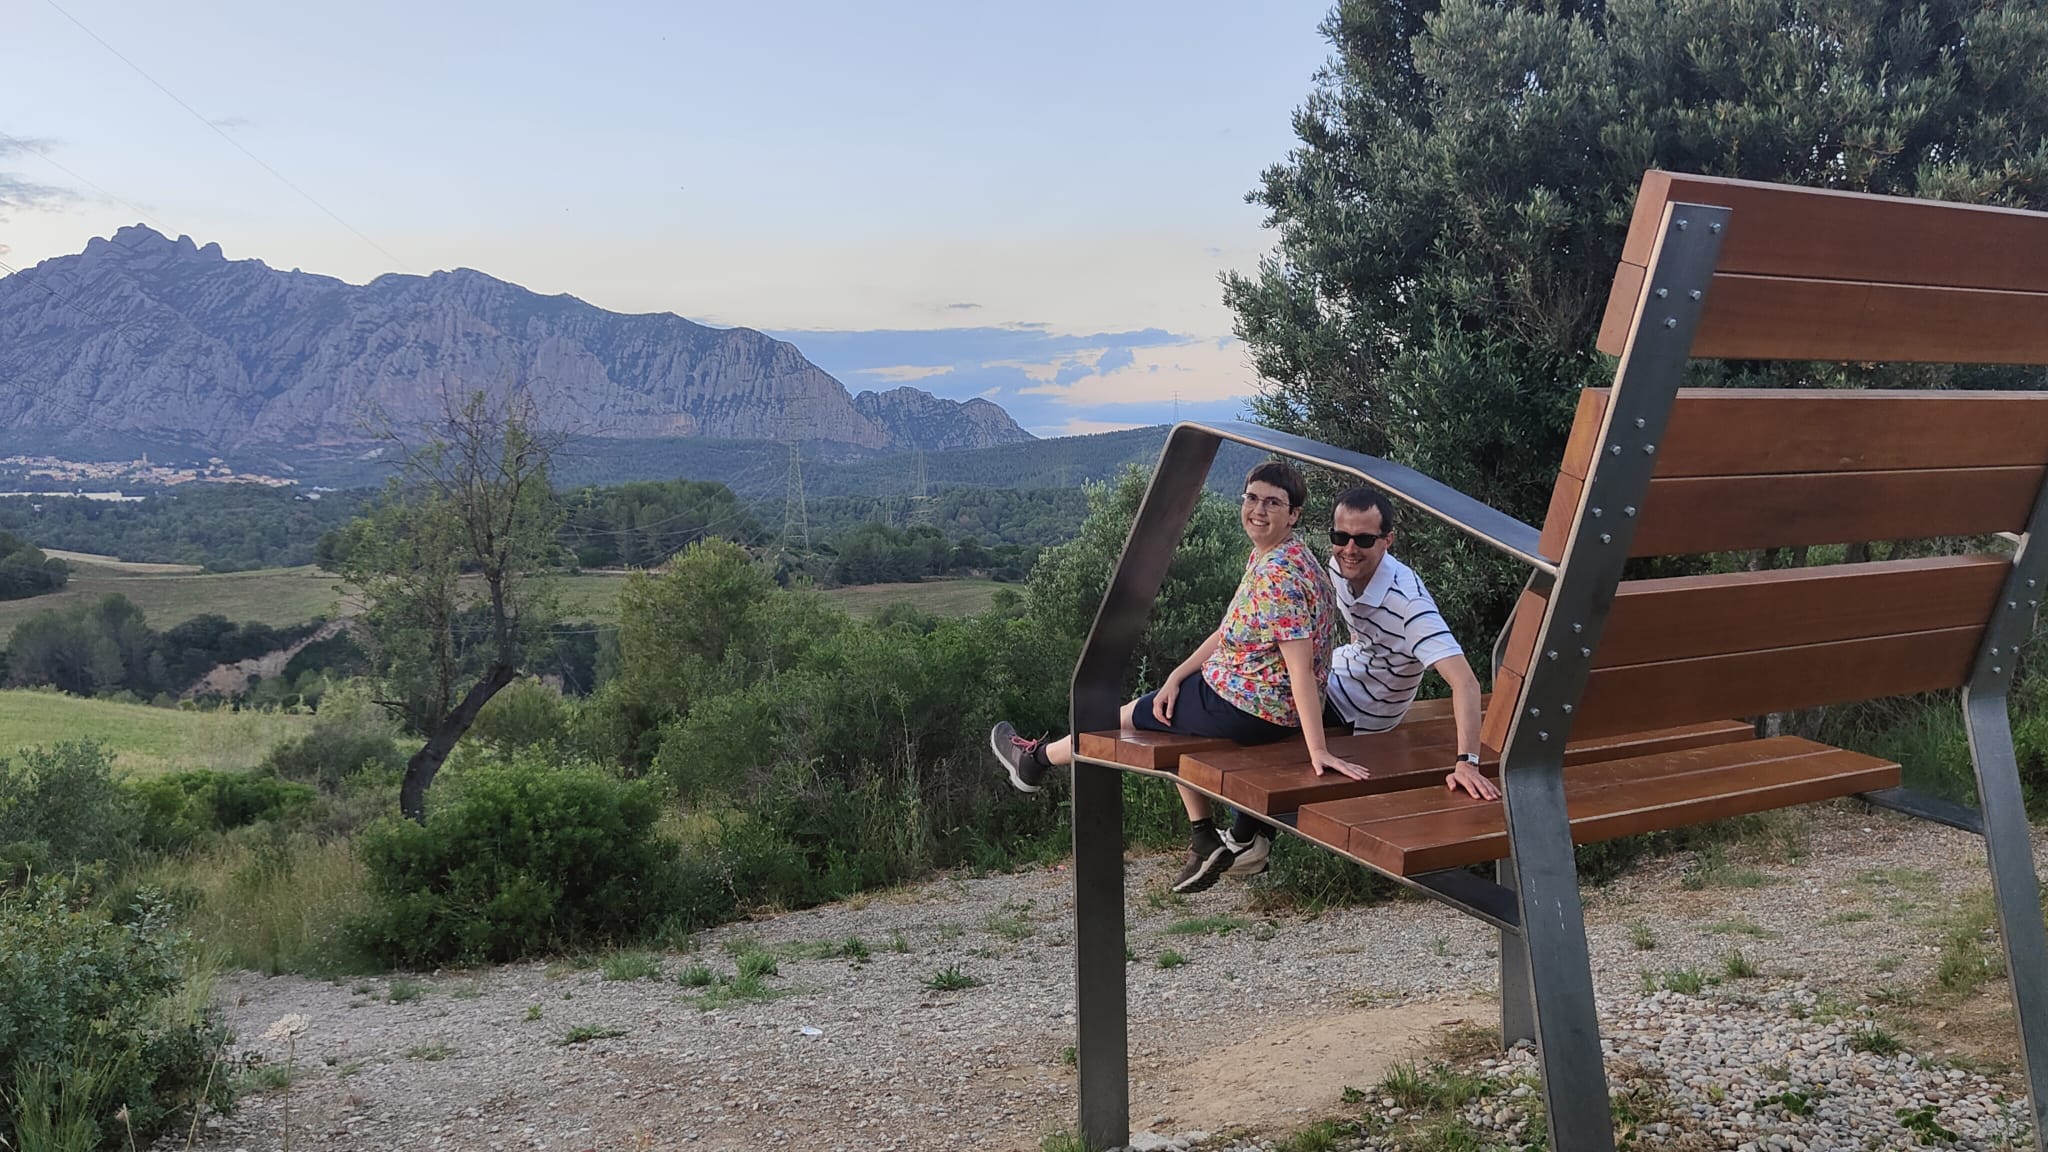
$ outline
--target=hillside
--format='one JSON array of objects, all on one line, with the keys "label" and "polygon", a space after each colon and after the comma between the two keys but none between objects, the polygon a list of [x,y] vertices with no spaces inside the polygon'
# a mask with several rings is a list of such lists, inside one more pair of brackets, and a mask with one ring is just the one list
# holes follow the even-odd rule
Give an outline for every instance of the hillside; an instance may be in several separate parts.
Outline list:
[{"label": "hillside", "polygon": [[373,445],[382,427],[417,428],[441,413],[445,395],[480,389],[516,391],[536,402],[543,424],[616,439],[691,437],[822,440],[870,449],[951,450],[1030,440],[1002,409],[982,399],[956,403],[908,388],[855,396],[791,345],[746,328],[714,329],[668,314],[611,313],[567,295],[543,296],[471,269],[380,277],[366,285],[225,257],[218,245],[173,240],[138,224],[89,242],[85,250],[0,279],[0,379],[18,384],[0,398],[0,431],[29,434],[42,445],[160,443],[214,451]]}]

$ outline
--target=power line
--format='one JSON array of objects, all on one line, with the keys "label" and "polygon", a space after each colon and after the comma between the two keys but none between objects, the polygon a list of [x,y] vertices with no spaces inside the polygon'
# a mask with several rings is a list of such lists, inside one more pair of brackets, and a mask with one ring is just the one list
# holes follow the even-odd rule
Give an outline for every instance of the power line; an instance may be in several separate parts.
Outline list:
[{"label": "power line", "polygon": [[340,216],[253,152],[173,92],[53,0],[45,0],[48,5],[226,142],[352,234],[406,272],[412,272],[410,266]]}]

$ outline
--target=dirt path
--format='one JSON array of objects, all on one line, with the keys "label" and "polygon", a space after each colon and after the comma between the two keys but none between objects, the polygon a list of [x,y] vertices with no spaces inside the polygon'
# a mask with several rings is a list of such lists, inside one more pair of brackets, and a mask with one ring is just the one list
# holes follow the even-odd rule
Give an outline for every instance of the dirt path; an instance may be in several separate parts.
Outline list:
[{"label": "dirt path", "polygon": [[[708,935],[697,953],[659,956],[657,978],[630,980],[536,964],[416,978],[328,984],[296,978],[230,977],[221,990],[243,1045],[272,1063],[285,1059],[284,1044],[261,1038],[274,1021],[293,1012],[309,1018],[295,1049],[296,1086],[255,1096],[201,1141],[210,1152],[281,1147],[288,1096],[294,1147],[346,1149],[1030,1149],[1073,1118],[1071,881],[1058,869],[936,881],[887,894],[729,927]],[[1252,911],[1254,891],[1234,882],[1190,902],[1163,891],[1176,859],[1144,856],[1130,864],[1130,1002],[1135,1126],[1163,1132],[1281,1133],[1333,1110],[1345,1087],[1368,1088],[1458,1022],[1492,1023],[1495,937],[1475,922],[1420,900],[1267,921]],[[1844,805],[1798,812],[1726,859],[1668,858],[1588,895],[1588,928],[1602,997],[1635,991],[1647,972],[1714,968],[1737,946],[1765,971],[1759,987],[1795,981],[1854,990],[1929,981],[1939,959],[1941,930],[1967,894],[1986,887],[1981,844],[1960,833]],[[2001,1035],[1995,997],[1955,1011],[1958,1045]],[[732,997],[740,954],[775,955],[762,1000]],[[678,983],[696,965],[713,978],[712,994]]]}]

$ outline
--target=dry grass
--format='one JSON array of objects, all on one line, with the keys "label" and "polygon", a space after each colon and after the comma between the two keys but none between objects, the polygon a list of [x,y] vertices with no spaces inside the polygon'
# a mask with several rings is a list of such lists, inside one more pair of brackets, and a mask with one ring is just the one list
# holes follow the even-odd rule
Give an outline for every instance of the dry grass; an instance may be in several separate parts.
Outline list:
[{"label": "dry grass", "polygon": [[150,775],[183,769],[246,770],[256,765],[273,745],[304,730],[311,717],[272,712],[190,711],[73,697],[46,690],[0,690],[0,756],[12,755],[22,748],[88,739],[99,740],[113,751],[117,770],[130,775]]}]

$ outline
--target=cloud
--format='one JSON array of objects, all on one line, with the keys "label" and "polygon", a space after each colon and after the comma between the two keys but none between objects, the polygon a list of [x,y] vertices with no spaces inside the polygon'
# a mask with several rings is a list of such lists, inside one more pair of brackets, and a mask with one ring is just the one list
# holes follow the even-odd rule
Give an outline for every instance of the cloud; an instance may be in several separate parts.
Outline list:
[{"label": "cloud", "polygon": [[[82,199],[76,192],[66,188],[38,183],[12,172],[0,171],[0,212],[19,210],[46,210],[60,208]],[[54,142],[31,138],[19,138],[0,135],[0,160],[24,153],[39,153]]]},{"label": "cloud", "polygon": [[956,302],[945,305],[947,310],[956,310],[960,311],[981,309],[982,305],[971,302]]},{"label": "cloud", "polygon": [[1093,366],[1098,373],[1107,373],[1127,367],[1134,363],[1135,357],[1130,347],[1119,347],[1106,350]]},{"label": "cloud", "polygon": [[862,374],[879,380],[891,382],[904,382],[920,380],[951,373],[954,369],[950,366],[916,365],[896,365],[862,370]]}]

